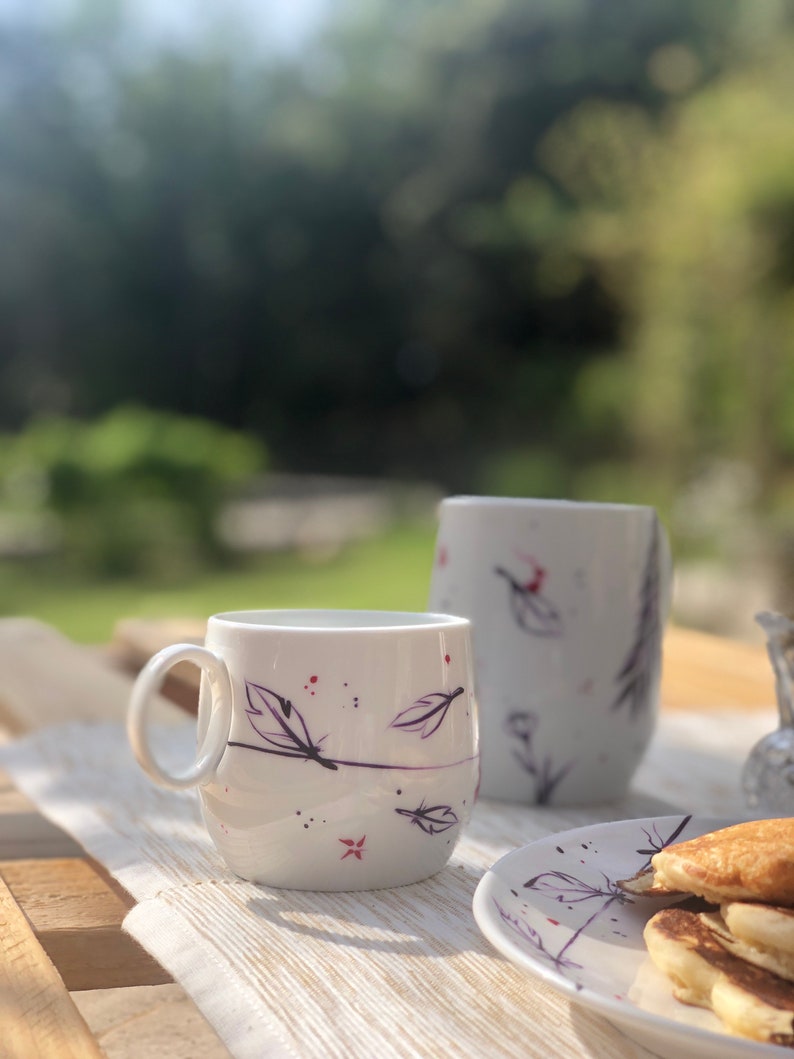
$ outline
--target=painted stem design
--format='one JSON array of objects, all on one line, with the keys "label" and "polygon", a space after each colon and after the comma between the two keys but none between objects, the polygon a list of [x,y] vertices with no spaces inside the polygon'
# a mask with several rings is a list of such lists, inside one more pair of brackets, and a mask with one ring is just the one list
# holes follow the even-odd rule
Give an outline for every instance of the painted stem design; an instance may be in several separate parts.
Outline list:
[{"label": "painted stem design", "polygon": [[[323,758],[317,762],[328,768],[336,769],[340,766],[390,771],[431,771],[452,768],[477,760],[479,755],[474,754],[452,762],[422,766],[394,764],[338,759]],[[236,747],[270,755],[295,758],[302,756],[304,760],[319,760],[315,757],[309,758],[308,756],[291,753],[240,741],[228,740],[227,746]]]},{"label": "painted stem design", "polygon": [[540,762],[536,757],[533,747],[533,739],[538,723],[538,717],[531,711],[517,711],[510,714],[505,725],[507,733],[515,739],[518,745],[513,750],[514,756],[528,774],[533,777],[535,789],[535,799],[538,804],[548,804],[557,785],[565,778],[575,763],[573,760],[555,768],[548,754]]},{"label": "painted stem design", "polygon": [[[454,767],[475,760],[478,755],[474,754],[454,762],[420,766],[333,759],[322,754],[322,745],[327,736],[313,741],[305,720],[289,699],[261,685],[246,681],[246,696],[249,704],[246,713],[253,729],[265,745],[229,740],[227,745],[272,755],[314,762],[324,768],[335,771],[341,766],[399,771],[424,771]],[[396,718],[392,726],[420,732],[424,738],[436,731],[443,721],[452,702],[465,691],[460,687],[449,693],[432,693],[419,700]],[[275,721],[277,731],[264,730],[263,719]],[[410,714],[405,724],[397,724],[400,718]]]},{"label": "painted stem design", "polygon": [[[602,872],[603,884],[592,884],[566,872],[548,871],[532,877],[523,884],[524,888],[542,893],[557,903],[569,906],[600,899],[601,903],[571,934],[565,943],[556,953],[547,948],[540,933],[524,920],[508,913],[493,899],[503,920],[537,951],[539,955],[553,963],[560,970],[581,968],[570,958],[569,951],[592,924],[614,904],[632,904],[636,903],[615,882]],[[662,837],[654,823],[653,834],[646,829],[642,829],[648,845],[636,850],[638,855],[648,857],[647,866],[652,855],[676,841],[691,819],[691,815],[684,816],[667,837]]]}]

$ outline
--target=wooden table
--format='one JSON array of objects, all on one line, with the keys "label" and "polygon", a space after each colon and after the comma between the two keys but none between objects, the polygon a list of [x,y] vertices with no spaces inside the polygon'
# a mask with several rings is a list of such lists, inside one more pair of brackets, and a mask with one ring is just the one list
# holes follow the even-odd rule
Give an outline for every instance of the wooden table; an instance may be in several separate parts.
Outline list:
[{"label": "wooden table", "polygon": [[[64,1059],[105,1055],[113,1059],[144,1059],[149,1055],[166,1055],[171,1059],[220,1059],[230,1054],[189,999],[154,960],[120,929],[132,901],[128,894],[66,834],[45,820],[0,770],[0,1022],[0,1053],[9,1059]],[[24,619],[3,619],[0,628],[0,742],[45,725],[80,719],[123,719],[132,679],[118,668],[113,652],[76,646],[49,627]],[[159,707],[162,718],[183,720],[184,712],[163,701]]]},{"label": "wooden table", "polygon": [[[0,990],[4,1055],[13,1057],[126,1056],[166,1055],[208,1059],[229,1054],[191,1002],[148,954],[120,929],[131,900],[128,894],[65,834],[43,819],[0,773],[0,948]],[[120,622],[111,651],[77,647],[50,628],[28,620],[0,620],[0,737],[7,738],[60,720],[124,718],[133,672],[158,648],[177,639],[201,640],[204,628],[196,622]],[[774,703],[774,683],[764,646],[736,643],[698,632],[671,627],[666,637],[662,708],[769,708]],[[163,718],[184,718],[183,709],[195,708],[198,672],[187,666],[173,674],[160,707]]]}]

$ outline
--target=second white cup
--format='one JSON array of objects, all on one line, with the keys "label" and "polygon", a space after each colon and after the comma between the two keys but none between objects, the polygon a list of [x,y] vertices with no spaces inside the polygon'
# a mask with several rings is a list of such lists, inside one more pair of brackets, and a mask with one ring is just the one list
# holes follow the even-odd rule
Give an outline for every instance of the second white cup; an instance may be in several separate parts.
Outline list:
[{"label": "second white cup", "polygon": [[430,608],[467,617],[472,621],[481,737],[481,796],[526,803],[569,804],[612,800],[624,794],[650,740],[657,718],[663,627],[669,607],[672,571],[667,537],[654,509],[643,506],[473,496],[448,498],[442,503],[430,593]]}]

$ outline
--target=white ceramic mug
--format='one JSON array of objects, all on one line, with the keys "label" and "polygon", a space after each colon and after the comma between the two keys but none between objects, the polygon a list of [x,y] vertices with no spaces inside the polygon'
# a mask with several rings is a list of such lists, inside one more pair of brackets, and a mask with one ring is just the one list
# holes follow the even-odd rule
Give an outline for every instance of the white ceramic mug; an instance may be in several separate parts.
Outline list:
[{"label": "white ceramic mug", "polygon": [[[479,772],[477,715],[474,694],[470,623],[462,618],[436,614],[299,610],[230,612],[209,618],[205,647],[183,644],[165,648],[150,660],[137,678],[128,712],[128,736],[139,763],[156,782],[179,789],[198,784],[204,818],[212,839],[231,870],[246,879],[278,887],[329,891],[373,889],[417,882],[444,867],[475,800]],[[196,762],[182,774],[172,774],[155,760],[149,738],[147,719],[152,700],[170,666],[187,659],[202,668]]]},{"label": "white ceramic mug", "polygon": [[489,497],[451,497],[442,502],[429,606],[472,619],[482,747],[481,795],[524,803],[572,804],[612,800],[624,794],[651,738],[657,719],[663,625],[669,608],[672,574],[668,540],[653,508],[643,506]]}]

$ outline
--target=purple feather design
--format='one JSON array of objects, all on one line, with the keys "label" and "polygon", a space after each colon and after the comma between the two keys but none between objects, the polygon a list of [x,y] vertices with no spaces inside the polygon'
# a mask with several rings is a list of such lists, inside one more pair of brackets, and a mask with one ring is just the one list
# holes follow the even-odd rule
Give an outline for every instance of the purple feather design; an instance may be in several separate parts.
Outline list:
[{"label": "purple feather design", "polygon": [[[338,764],[321,756],[321,749],[325,736],[313,741],[304,718],[288,699],[265,687],[246,681],[246,694],[249,705],[246,711],[251,726],[264,742],[274,748],[271,752],[281,756],[312,760],[329,770],[337,770]],[[263,720],[276,723],[276,731],[266,730]]]},{"label": "purple feather design", "polygon": [[[337,771],[340,766],[395,771],[429,771],[456,767],[477,759],[477,751],[456,761],[419,764],[390,763],[375,761],[351,760],[326,756],[323,745],[328,735],[313,739],[306,720],[289,698],[259,684],[246,680],[245,686],[248,705],[245,711],[249,723],[263,745],[230,739],[227,746],[250,750],[270,755],[313,762],[328,770]],[[424,696],[398,715],[388,727],[400,728],[404,731],[421,733],[423,739],[435,732],[443,722],[452,702],[465,692],[462,686],[449,693],[434,693]],[[425,812],[423,804],[415,813]],[[436,820],[436,831],[442,821]]]},{"label": "purple feather design", "polygon": [[411,823],[416,825],[424,832],[431,835],[441,833],[454,826],[459,822],[458,818],[451,806],[445,805],[426,807],[423,800],[420,805],[414,810],[399,808],[395,809],[395,813],[409,818]]},{"label": "purple feather design", "polygon": [[455,699],[463,693],[463,687],[458,687],[453,691],[448,693],[444,692],[432,692],[423,696],[397,715],[389,726],[408,732],[421,733],[421,738],[426,739],[439,729],[445,718],[450,706]]}]

